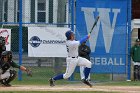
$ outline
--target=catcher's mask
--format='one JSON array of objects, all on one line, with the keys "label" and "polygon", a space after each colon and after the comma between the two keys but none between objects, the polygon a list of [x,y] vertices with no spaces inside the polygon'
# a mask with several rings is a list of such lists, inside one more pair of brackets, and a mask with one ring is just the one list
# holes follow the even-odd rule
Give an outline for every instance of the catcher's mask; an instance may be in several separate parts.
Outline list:
[{"label": "catcher's mask", "polygon": [[3,51],[1,55],[1,59],[4,60],[4,58],[8,58],[8,51]]},{"label": "catcher's mask", "polygon": [[3,57],[0,59],[5,59],[3,58],[7,57],[9,62],[10,61],[12,60],[12,52],[10,51],[3,51],[1,56]]}]

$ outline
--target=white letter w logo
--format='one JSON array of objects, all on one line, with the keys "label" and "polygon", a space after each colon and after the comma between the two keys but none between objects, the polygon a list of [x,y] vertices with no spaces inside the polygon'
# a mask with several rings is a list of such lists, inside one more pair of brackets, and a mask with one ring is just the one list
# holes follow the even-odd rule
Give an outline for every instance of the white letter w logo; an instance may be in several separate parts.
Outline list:
[{"label": "white letter w logo", "polygon": [[[97,24],[99,26],[95,26],[93,33],[91,33],[91,38],[89,39],[90,45],[92,52],[95,52],[96,42],[97,42],[98,34],[100,26],[100,24],[101,24],[103,32],[103,36],[106,52],[107,53],[109,53],[111,45],[113,35],[114,31],[114,29],[116,22],[117,16],[120,11],[120,9],[113,9],[103,8],[99,8],[98,7],[97,12],[99,12],[99,16],[100,16],[99,20]],[[82,7],[81,11],[83,11],[84,12],[85,20],[87,28],[88,33],[90,31],[95,20],[93,12],[95,12],[95,8],[90,8]],[[110,17],[109,15],[112,11],[114,14],[112,23],[112,25],[110,21]]]}]

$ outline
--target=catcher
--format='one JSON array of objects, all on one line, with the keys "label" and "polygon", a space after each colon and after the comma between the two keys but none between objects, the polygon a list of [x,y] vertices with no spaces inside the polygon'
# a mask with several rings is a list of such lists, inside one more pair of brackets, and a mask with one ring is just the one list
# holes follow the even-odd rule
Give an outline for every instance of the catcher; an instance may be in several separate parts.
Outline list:
[{"label": "catcher", "polygon": [[0,66],[0,83],[4,86],[8,87],[11,86],[10,82],[14,80],[16,78],[17,72],[13,69],[11,68],[17,68],[21,70],[26,72],[28,76],[32,76],[32,74],[31,70],[27,69],[26,67],[17,65],[16,63],[12,61],[12,52],[10,51],[3,51],[1,55]]}]

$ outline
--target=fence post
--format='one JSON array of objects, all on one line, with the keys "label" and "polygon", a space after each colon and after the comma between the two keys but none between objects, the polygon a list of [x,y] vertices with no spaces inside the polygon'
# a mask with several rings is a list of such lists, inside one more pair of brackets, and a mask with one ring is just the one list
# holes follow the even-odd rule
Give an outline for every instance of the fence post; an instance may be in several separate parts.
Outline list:
[{"label": "fence post", "polygon": [[128,9],[127,7],[128,11],[128,19],[127,17],[128,21],[128,31],[127,29],[128,33],[128,63],[127,76],[127,81],[130,81],[131,79],[131,58],[130,54],[131,44],[131,0],[128,0]]},{"label": "fence post", "polygon": [[74,31],[74,18],[75,20],[74,15],[74,0],[71,0],[71,30]]},{"label": "fence post", "polygon": [[[19,0],[19,65],[22,65],[22,0]],[[19,70],[18,75],[18,80],[21,81],[22,79],[22,72],[23,71]]]}]

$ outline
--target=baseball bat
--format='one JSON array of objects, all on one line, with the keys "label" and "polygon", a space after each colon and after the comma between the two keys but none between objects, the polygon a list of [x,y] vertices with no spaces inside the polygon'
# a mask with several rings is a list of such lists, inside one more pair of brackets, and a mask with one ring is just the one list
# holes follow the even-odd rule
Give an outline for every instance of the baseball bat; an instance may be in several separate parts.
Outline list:
[{"label": "baseball bat", "polygon": [[99,19],[99,16],[98,16],[95,21],[89,33],[90,35],[92,33],[93,29],[96,25]]}]

